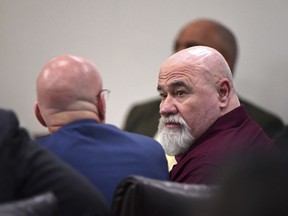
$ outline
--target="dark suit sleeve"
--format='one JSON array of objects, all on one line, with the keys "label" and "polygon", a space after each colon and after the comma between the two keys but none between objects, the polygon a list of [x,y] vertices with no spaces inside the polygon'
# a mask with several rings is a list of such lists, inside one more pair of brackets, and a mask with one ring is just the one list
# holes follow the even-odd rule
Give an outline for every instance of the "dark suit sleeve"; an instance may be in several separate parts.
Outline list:
[{"label": "dark suit sleeve", "polygon": [[275,141],[277,146],[280,150],[281,151],[287,151],[288,149],[288,125],[285,125],[285,126],[281,132],[276,136]]},{"label": "dark suit sleeve", "polygon": [[15,115],[11,112],[0,110],[0,131],[1,129],[0,139],[0,202],[5,202],[29,197],[43,193],[51,190],[56,195],[59,205],[60,215],[78,216],[81,215],[108,215],[108,207],[106,202],[103,197],[94,186],[68,166],[55,157],[54,155],[32,141],[26,131],[18,127],[18,121]]},{"label": "dark suit sleeve", "polygon": [[145,103],[137,104],[131,108],[127,116],[126,121],[123,128],[126,131],[137,133],[151,137],[154,137],[157,131],[160,116],[159,111],[160,100],[157,97],[157,99],[146,102]]},{"label": "dark suit sleeve", "polygon": [[244,105],[245,108],[254,121],[256,121],[268,136],[272,139],[274,139],[279,132],[283,129],[284,125],[283,121],[277,116],[276,115],[261,108],[242,98],[239,98],[242,105]]},{"label": "dark suit sleeve", "polygon": [[137,121],[137,106],[133,106],[129,111],[125,120],[124,127],[122,128],[126,131],[133,132],[133,127],[134,129],[135,124]]}]

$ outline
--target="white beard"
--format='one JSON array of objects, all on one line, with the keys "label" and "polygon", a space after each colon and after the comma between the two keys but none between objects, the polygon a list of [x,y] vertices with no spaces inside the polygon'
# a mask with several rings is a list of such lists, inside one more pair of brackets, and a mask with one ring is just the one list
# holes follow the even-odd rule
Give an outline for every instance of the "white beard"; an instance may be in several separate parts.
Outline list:
[{"label": "white beard", "polygon": [[[167,155],[174,156],[184,153],[188,150],[193,143],[194,143],[195,139],[192,135],[189,127],[181,116],[179,115],[180,114],[176,115],[165,117],[161,116],[159,123],[158,129],[160,138],[160,143],[164,149],[164,150]],[[181,126],[181,128],[167,128],[165,127],[165,123],[169,123],[170,122],[175,123],[179,123]]]}]

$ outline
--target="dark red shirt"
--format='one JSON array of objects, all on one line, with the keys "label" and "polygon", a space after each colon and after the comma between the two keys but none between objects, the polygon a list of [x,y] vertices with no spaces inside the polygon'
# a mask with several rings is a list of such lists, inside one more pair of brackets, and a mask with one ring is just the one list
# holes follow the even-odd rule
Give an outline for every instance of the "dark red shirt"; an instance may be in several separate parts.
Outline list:
[{"label": "dark red shirt", "polygon": [[194,183],[213,184],[213,177],[224,166],[223,161],[229,157],[243,154],[256,153],[263,153],[268,155],[269,153],[274,151],[275,147],[274,141],[270,140],[259,125],[250,118],[246,112],[244,107],[240,106],[221,117],[198,139],[195,142],[188,151],[184,154],[177,156],[176,157],[177,164],[173,166],[172,170],[170,172],[170,180],[177,182]]}]

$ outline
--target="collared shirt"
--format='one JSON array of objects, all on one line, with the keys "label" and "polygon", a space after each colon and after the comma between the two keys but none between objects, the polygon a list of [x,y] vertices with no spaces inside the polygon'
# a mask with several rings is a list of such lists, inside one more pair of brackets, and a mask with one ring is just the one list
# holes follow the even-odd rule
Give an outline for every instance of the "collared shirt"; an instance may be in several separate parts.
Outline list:
[{"label": "collared shirt", "polygon": [[177,164],[173,166],[172,170],[170,172],[170,180],[177,182],[214,184],[214,177],[223,166],[224,160],[234,155],[241,156],[241,154],[260,153],[268,154],[274,151],[275,146],[273,141],[265,134],[261,127],[248,116],[243,106],[240,106],[235,109],[216,120],[216,121],[200,138],[195,141],[187,153],[177,156],[176,155]]}]

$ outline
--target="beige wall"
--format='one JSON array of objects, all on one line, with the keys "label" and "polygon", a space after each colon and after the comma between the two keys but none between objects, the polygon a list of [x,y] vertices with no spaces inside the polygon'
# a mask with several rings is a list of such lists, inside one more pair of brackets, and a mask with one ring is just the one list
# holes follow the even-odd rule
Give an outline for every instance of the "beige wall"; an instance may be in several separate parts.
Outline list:
[{"label": "beige wall", "polygon": [[35,100],[34,84],[36,76],[42,65],[55,56],[62,54],[71,54],[83,56],[93,61],[104,76],[104,87],[112,90],[108,104],[107,121],[121,127],[125,116],[132,103],[144,100],[157,95],[156,86],[158,70],[164,59],[171,54],[173,40],[180,27],[190,20],[199,17],[215,18],[230,27],[238,36],[240,48],[240,55],[236,70],[235,84],[240,95],[277,114],[287,123],[288,119],[288,98],[287,94],[288,70],[287,56],[288,50],[287,40],[288,36],[288,17],[287,12],[288,0],[248,0],[239,1],[227,0],[200,1],[192,0],[141,0],[86,0],[80,1],[60,0],[0,0],[0,97],[1,107],[14,109],[23,123],[32,133],[46,131],[35,119],[33,111],[33,104]]}]

